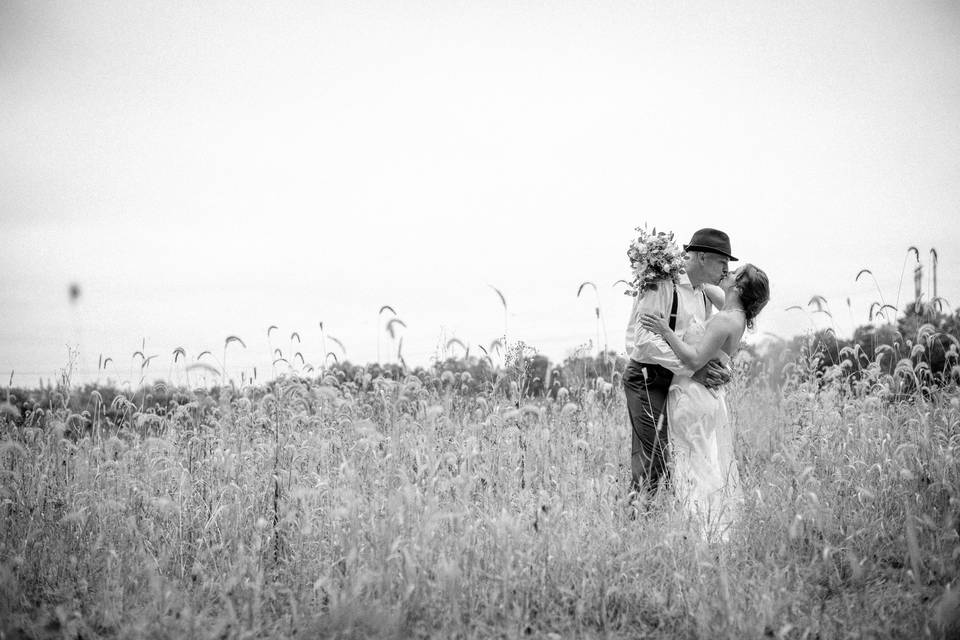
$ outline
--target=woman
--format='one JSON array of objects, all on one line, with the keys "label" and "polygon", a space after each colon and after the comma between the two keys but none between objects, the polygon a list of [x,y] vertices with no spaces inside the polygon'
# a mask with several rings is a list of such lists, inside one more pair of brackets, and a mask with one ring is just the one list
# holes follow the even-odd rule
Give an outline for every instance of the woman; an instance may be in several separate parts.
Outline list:
[{"label": "woman", "polygon": [[[686,376],[675,376],[668,395],[667,408],[673,469],[671,475],[675,491],[682,504],[694,514],[705,536],[725,538],[742,496],[729,419],[723,389],[710,390]],[[750,263],[721,279],[720,287],[707,292],[719,311],[702,324],[696,322],[689,327],[682,338],[670,329],[665,318],[647,314],[641,317],[642,327],[663,337],[686,367],[694,372],[716,357],[727,363],[738,349],[745,329],[753,326],[753,321],[769,299],[769,283],[765,273]]]}]

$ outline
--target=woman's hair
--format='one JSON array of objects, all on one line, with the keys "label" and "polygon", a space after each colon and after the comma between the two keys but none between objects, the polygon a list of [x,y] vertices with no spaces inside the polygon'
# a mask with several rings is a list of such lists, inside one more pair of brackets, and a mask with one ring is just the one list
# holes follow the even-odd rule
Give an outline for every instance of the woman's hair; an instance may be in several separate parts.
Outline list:
[{"label": "woman's hair", "polygon": [[752,329],[754,325],[754,320],[769,300],[769,282],[766,273],[752,264],[746,263],[737,276],[736,286],[740,293],[740,300],[744,308],[747,326]]}]

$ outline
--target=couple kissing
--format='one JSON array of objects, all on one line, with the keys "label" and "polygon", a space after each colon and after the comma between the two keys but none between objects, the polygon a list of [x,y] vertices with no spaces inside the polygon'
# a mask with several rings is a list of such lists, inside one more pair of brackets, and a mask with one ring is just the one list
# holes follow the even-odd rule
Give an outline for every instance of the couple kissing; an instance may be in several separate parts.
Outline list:
[{"label": "couple kissing", "polygon": [[635,503],[646,500],[669,485],[682,508],[690,512],[704,537],[725,539],[737,513],[742,494],[724,386],[730,379],[730,361],[740,347],[741,338],[770,298],[767,275],[749,262],[731,272],[729,263],[739,261],[732,255],[729,236],[720,230],[708,228],[698,230],[684,247],[683,270],[674,278],[665,278],[637,294],[626,331],[628,362],[623,379],[632,436],[631,459],[631,490]]}]

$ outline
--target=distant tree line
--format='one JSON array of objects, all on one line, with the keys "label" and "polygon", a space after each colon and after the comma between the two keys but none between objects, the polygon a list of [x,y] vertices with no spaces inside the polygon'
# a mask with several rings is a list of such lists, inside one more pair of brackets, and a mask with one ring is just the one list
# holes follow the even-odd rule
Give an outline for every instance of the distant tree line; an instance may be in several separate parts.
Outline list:
[{"label": "distant tree line", "polygon": [[861,325],[855,329],[851,338],[841,338],[830,327],[802,336],[796,336],[788,341],[772,341],[758,347],[748,347],[747,351],[753,356],[752,375],[765,376],[774,386],[782,386],[797,358],[807,358],[819,377],[843,376],[855,381],[868,377],[878,378],[886,376],[888,381],[893,381],[901,392],[907,393],[924,386],[941,386],[960,382],[960,310],[947,315],[938,304],[910,304],[895,322]]},{"label": "distant tree line", "polygon": [[[773,339],[758,345],[744,345],[735,361],[740,376],[779,388],[800,373],[815,376],[823,383],[841,377],[853,388],[882,384],[896,394],[908,394],[926,387],[960,384],[960,311],[947,314],[937,305],[912,303],[896,321],[858,326],[850,339],[839,337],[830,327],[786,340]],[[523,398],[580,401],[589,394],[610,398],[619,385],[628,360],[612,351],[598,353],[585,346],[572,351],[562,362],[554,363],[522,341],[510,347],[496,365],[489,355],[448,358],[426,367],[407,368],[398,363],[355,365],[346,360],[304,379],[316,385],[334,385],[355,393],[377,392],[385,383],[405,383],[413,376],[427,391],[454,395],[500,394],[518,403]],[[93,384],[74,387],[64,380],[33,389],[9,388],[0,397],[0,419],[20,423],[55,409],[68,409],[77,424],[103,418],[118,424],[128,417],[150,412],[160,415],[176,407],[210,408],[219,404],[227,391],[230,397],[258,397],[274,391],[278,381],[238,386],[234,383],[202,390],[186,389],[161,381],[132,390]]]}]

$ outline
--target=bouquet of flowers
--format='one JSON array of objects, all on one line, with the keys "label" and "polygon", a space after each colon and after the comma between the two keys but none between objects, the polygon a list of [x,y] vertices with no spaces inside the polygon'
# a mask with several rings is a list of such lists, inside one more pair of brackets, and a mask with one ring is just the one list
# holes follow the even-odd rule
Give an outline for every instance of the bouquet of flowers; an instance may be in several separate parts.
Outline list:
[{"label": "bouquet of flowers", "polygon": [[645,227],[636,227],[637,237],[631,242],[627,252],[632,272],[632,280],[628,283],[627,295],[636,296],[648,290],[655,290],[659,280],[669,279],[676,283],[680,274],[684,273],[686,254],[676,242],[672,232],[657,232],[655,227],[651,232]]}]

